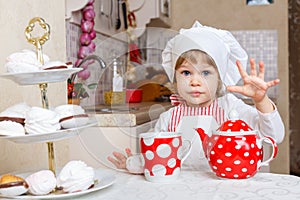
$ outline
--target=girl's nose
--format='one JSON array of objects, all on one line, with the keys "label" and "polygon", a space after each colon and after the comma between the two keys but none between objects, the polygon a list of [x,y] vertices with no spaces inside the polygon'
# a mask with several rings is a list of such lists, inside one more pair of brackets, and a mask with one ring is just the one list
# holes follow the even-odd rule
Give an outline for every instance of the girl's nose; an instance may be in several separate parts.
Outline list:
[{"label": "girl's nose", "polygon": [[190,82],[191,86],[201,86],[203,81],[203,78],[200,76],[193,76]]}]

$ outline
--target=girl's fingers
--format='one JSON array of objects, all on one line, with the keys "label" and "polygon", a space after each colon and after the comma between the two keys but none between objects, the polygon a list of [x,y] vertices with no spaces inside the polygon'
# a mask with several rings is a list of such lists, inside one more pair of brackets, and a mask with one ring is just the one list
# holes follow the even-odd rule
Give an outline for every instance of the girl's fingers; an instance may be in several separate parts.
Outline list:
[{"label": "girl's fingers", "polygon": [[241,63],[239,63],[241,62],[237,60],[236,63],[237,66],[240,74],[243,80],[249,75],[246,73],[247,72],[243,70],[243,67]]},{"label": "girl's fingers", "polygon": [[243,92],[243,91],[242,87],[238,86],[227,86],[227,89],[229,92],[238,93],[242,94]]},{"label": "girl's fingers", "polygon": [[280,81],[280,79],[277,79],[267,82],[267,86],[270,87],[277,85]]},{"label": "girl's fingers", "polygon": [[250,75],[255,76],[257,76],[256,65],[255,60],[252,58],[250,58],[250,66],[251,70]]},{"label": "girl's fingers", "polygon": [[[118,168],[121,169],[125,169],[126,167],[126,163],[127,157],[123,154],[118,152],[114,152],[112,153],[114,157],[114,158],[110,156],[107,157],[108,160],[112,163]],[[130,149],[128,148],[126,148],[125,151],[128,157],[132,156],[132,153]]]},{"label": "girl's fingers", "polygon": [[121,153],[117,152],[113,152],[113,154],[118,160],[122,162],[126,162],[127,157]]},{"label": "girl's fingers", "polygon": [[106,158],[118,168],[120,168],[118,169],[122,168],[121,164],[118,162],[120,161],[118,161],[113,158],[109,156],[109,157]]},{"label": "girl's fingers", "polygon": [[255,78],[251,80],[250,80],[249,84],[250,84],[258,89],[267,91],[268,89],[269,88],[278,84],[280,81],[281,80],[277,79],[267,82],[265,82],[261,79],[257,77],[258,78]]},{"label": "girl's fingers", "polygon": [[128,157],[132,156],[132,153],[130,149],[128,148],[126,148],[125,151]]},{"label": "girl's fingers", "polygon": [[264,75],[265,71],[264,64],[261,60],[259,63],[259,72],[258,77],[263,80],[264,80]]}]

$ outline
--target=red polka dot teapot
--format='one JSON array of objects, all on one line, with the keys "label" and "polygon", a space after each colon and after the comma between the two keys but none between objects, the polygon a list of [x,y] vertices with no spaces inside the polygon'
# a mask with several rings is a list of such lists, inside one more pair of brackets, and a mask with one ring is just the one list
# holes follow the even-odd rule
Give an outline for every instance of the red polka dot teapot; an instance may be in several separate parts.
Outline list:
[{"label": "red polka dot teapot", "polygon": [[[261,166],[269,165],[268,163],[275,158],[278,148],[273,138],[267,136],[263,137],[259,136],[257,131],[251,128],[243,121],[239,119],[236,111],[231,111],[230,114],[229,120],[225,122],[215,131],[209,136],[203,129],[199,128],[196,129],[202,141],[202,144],[205,155],[213,172],[219,177],[223,178],[238,179],[245,179],[254,176]],[[272,145],[272,155],[263,162],[263,144],[264,142]]]}]

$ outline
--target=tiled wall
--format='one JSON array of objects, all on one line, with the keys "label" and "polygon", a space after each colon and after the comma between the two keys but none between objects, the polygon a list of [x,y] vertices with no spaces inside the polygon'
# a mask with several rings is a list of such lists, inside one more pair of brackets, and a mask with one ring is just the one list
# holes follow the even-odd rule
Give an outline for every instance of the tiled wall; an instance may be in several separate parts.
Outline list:
[{"label": "tiled wall", "polygon": [[[232,31],[232,33],[236,38],[241,45],[246,51],[248,54],[249,58],[253,58],[257,61],[263,61],[265,65],[265,80],[268,81],[278,78],[278,68],[277,63],[278,49],[278,45],[277,30],[248,30],[246,31]],[[272,98],[276,99],[278,94],[278,86],[268,89],[268,95]],[[248,63],[248,72],[250,67]]]}]

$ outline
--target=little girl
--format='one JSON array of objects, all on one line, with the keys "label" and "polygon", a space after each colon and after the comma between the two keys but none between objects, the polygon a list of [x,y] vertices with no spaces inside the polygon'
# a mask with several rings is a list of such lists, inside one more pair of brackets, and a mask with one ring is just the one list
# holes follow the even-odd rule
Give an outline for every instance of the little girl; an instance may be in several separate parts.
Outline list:
[{"label": "little girl", "polygon": [[[169,41],[165,49],[162,54],[163,60],[163,66],[171,82],[175,81],[178,94],[174,97],[178,105],[161,114],[155,127],[155,131],[165,131],[176,132],[180,121],[185,116],[211,115],[215,118],[219,125],[228,119],[228,115],[230,111],[235,110],[239,113],[239,117],[250,125],[249,126],[259,131],[262,136],[272,136],[278,144],[284,139],[284,126],[275,104],[267,97],[267,89],[280,83],[278,79],[267,82],[264,81],[264,64],[260,61],[258,74],[256,68],[256,64],[254,60],[250,58],[250,65],[251,71],[249,76],[245,71],[248,56],[230,32],[201,25],[198,21],[189,29],[182,29],[179,34]],[[108,157],[108,160],[119,168],[124,168],[133,173],[142,173],[142,168],[140,160],[140,155],[132,156],[130,149],[125,149],[127,156],[132,158],[128,160],[126,156],[117,152],[113,152],[114,157]],[[208,168],[207,161],[203,162],[204,158],[199,138],[195,137],[193,141],[192,149],[191,153],[185,162],[186,166],[192,169],[199,169]],[[246,104],[231,93],[225,91],[239,93],[252,99],[255,105],[255,107]],[[242,77],[244,85],[240,86],[235,86]]]}]

